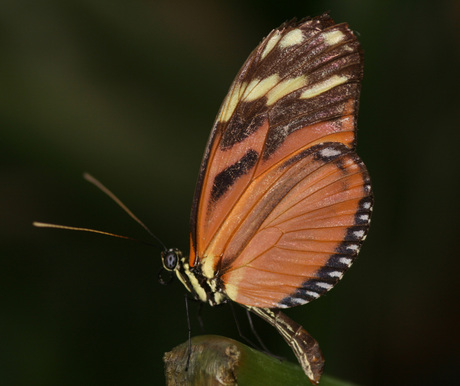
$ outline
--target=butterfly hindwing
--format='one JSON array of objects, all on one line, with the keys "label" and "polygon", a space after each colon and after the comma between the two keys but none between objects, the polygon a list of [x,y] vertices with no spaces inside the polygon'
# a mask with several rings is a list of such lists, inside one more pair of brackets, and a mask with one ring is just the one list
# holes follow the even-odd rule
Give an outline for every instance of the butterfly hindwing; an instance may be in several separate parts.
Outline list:
[{"label": "butterfly hindwing", "polygon": [[[317,298],[334,286],[354,260],[367,233],[372,203],[369,179],[364,164],[354,152],[340,143],[326,143],[312,147],[283,163],[248,188],[249,192],[236,206],[250,207],[251,211],[242,209],[246,216],[227,238],[219,271],[226,294],[231,300],[254,307],[281,308],[296,306]],[[225,234],[226,226],[222,230]]]}]

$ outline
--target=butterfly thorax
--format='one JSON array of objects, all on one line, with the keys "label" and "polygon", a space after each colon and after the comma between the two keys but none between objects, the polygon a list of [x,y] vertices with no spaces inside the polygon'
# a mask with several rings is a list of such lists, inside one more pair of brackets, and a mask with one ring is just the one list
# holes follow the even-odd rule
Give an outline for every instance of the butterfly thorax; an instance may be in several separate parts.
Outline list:
[{"label": "butterfly thorax", "polygon": [[171,272],[175,272],[178,279],[182,282],[185,287],[193,296],[197,300],[208,303],[212,306],[221,304],[227,301],[228,299],[222,291],[222,286],[217,276],[210,278],[206,277],[202,272],[201,264],[199,263],[192,267],[190,267],[187,257],[183,256],[182,252],[176,248],[171,248],[161,254],[163,266],[165,269]]}]

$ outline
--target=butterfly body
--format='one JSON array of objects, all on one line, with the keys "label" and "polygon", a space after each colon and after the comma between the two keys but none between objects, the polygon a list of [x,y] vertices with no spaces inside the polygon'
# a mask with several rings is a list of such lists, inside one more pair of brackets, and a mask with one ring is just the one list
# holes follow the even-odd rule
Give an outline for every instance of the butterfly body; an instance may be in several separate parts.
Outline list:
[{"label": "butterfly body", "polygon": [[215,275],[210,278],[206,277],[202,272],[200,263],[191,268],[188,262],[188,258],[182,255],[181,251],[175,248],[172,248],[165,251],[161,254],[163,266],[166,270],[175,272],[177,277],[191,294],[195,300],[201,301],[207,303],[212,306],[215,306],[227,302],[228,298],[225,294],[220,282],[219,275]]},{"label": "butterfly body", "polygon": [[196,187],[191,216],[190,254],[187,259],[179,251],[171,249],[162,253],[163,267],[174,272],[195,298],[214,306],[229,301],[237,302],[273,325],[292,348],[312,383],[319,381],[323,365],[322,355],[316,342],[305,330],[278,310],[304,304],[321,296],[335,285],[354,261],[367,234],[373,202],[369,176],[364,164],[356,153],[356,124],[363,67],[359,42],[346,24],[336,24],[325,14],[315,18],[288,22],[271,32],[250,55],[233,82],[218,114],[207,144]]}]

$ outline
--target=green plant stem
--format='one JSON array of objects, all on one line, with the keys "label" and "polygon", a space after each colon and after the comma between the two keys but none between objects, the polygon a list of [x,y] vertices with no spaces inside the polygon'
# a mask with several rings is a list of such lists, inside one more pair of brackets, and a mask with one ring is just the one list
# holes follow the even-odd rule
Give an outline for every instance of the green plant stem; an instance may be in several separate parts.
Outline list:
[{"label": "green plant stem", "polygon": [[[191,346],[191,354],[189,359],[188,342],[183,343],[164,355],[166,383],[168,386],[177,385],[232,385],[271,386],[310,385],[309,380],[299,365],[286,361],[282,361],[251,348],[237,341],[225,337],[210,335],[192,337]],[[352,384],[324,375],[320,381],[320,386],[352,386]],[[188,369],[186,369],[188,359]]]}]

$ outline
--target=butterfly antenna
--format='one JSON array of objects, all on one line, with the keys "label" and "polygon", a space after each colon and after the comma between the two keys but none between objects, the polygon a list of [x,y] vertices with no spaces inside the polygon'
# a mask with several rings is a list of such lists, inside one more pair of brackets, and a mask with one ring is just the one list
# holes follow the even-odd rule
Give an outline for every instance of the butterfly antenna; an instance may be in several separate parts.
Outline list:
[{"label": "butterfly antenna", "polygon": [[[113,200],[117,204],[133,219],[145,229],[154,239],[160,243],[165,251],[167,249],[164,243],[154,234],[150,230],[138,217],[133,214],[131,210],[106,187],[99,181],[90,174],[85,172],[83,175],[84,179],[91,183]],[[95,231],[98,233],[104,234],[106,232]],[[128,238],[123,236],[121,237]]]},{"label": "butterfly antenna", "polygon": [[132,237],[124,236],[108,232],[96,230],[88,228],[76,227],[60,225],[38,222],[33,222],[33,226],[37,227],[46,228],[64,229],[67,230],[81,231],[99,234],[130,240],[140,242],[149,245],[155,246],[154,244],[144,241],[133,238]]}]

